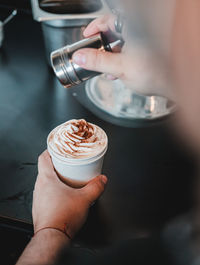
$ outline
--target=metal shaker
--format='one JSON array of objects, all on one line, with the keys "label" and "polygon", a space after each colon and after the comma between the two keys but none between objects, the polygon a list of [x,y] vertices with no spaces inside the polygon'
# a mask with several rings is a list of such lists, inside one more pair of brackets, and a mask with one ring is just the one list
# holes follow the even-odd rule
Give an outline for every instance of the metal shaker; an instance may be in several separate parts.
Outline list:
[{"label": "metal shaker", "polygon": [[80,49],[85,48],[94,48],[99,50],[112,52],[117,47],[123,47],[123,40],[118,39],[114,41],[110,42],[107,39],[101,32],[89,38],[87,38],[75,43],[64,47],[51,53],[51,63],[54,71],[57,77],[61,83],[64,87],[69,88],[73,86],[78,85],[87,80],[102,73],[86,70],[75,64],[72,60],[73,53]]}]

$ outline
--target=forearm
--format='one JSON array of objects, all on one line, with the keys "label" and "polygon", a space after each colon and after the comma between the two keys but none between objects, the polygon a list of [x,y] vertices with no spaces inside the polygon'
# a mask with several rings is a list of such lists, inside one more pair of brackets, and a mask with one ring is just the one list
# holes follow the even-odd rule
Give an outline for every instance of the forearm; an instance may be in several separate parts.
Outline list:
[{"label": "forearm", "polygon": [[31,241],[26,248],[18,261],[16,265],[48,265],[55,264],[59,257],[59,256],[66,247],[69,246],[70,241],[69,240],[65,234],[59,231],[52,229],[46,229],[41,231],[33,237]]}]

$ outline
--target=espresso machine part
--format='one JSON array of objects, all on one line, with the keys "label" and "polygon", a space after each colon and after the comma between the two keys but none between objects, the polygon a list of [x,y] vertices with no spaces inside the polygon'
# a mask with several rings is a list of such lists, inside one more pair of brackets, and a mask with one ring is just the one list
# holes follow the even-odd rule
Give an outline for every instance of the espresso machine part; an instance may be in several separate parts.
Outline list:
[{"label": "espresso machine part", "polygon": [[51,63],[54,71],[59,80],[64,87],[69,88],[76,85],[80,84],[85,81],[95,76],[101,73],[83,69],[72,61],[72,57],[75,52],[80,49],[85,48],[91,48],[98,49],[102,51],[107,51],[111,52],[118,48],[118,51],[123,45],[123,40],[118,39],[110,43],[106,36],[102,32],[89,38],[84,39],[80,41],[70,45],[68,45],[58,50],[54,51],[51,55]]},{"label": "espresso machine part", "polygon": [[0,23],[0,47],[1,47],[3,42],[4,36],[4,26],[13,19],[13,17],[17,15],[17,10],[13,10],[11,14],[2,22],[1,20]]},{"label": "espresso machine part", "polygon": [[82,13],[88,13],[97,11],[102,8],[102,4],[101,1],[97,0],[73,0],[74,1],[68,0],[39,0],[39,4],[42,9],[50,13],[65,14],[69,13],[72,14],[76,14],[77,12],[77,6],[79,6],[80,7],[79,12]]},{"label": "espresso machine part", "polygon": [[177,107],[175,103],[164,97],[154,95],[150,96],[146,96],[141,94],[136,93],[134,90],[128,87],[120,80],[111,81],[106,79],[104,75],[100,75],[102,76],[97,76],[86,83],[86,96],[92,104],[87,104],[89,109],[92,111],[96,109],[100,110],[101,115],[105,117],[109,115],[111,120],[111,117],[119,119],[117,123],[123,125],[124,123],[132,127],[138,127],[143,126],[145,121],[148,122],[162,119],[175,112]]},{"label": "espresso machine part", "polygon": [[46,51],[46,57],[48,61],[49,65],[51,65],[50,58],[50,53],[64,46],[78,41],[83,38],[83,32],[86,27],[92,20],[109,12],[109,8],[105,0],[100,0],[49,0],[31,0],[33,16],[36,21],[41,22],[42,30],[43,32]]}]

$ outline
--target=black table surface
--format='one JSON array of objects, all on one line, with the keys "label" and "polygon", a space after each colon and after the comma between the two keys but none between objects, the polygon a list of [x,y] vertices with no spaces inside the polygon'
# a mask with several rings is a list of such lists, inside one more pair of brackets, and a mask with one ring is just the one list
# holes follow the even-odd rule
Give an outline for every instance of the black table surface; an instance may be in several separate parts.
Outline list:
[{"label": "black table surface", "polygon": [[109,149],[106,155],[103,171],[109,178],[108,186],[102,198],[91,209],[87,223],[76,239],[86,245],[102,245],[119,240],[145,234],[160,227],[173,217],[187,211],[192,206],[192,185],[191,176],[193,168],[192,162],[170,129],[170,120],[152,127],[144,128],[127,128],[114,125],[103,120],[96,116],[81,105],[69,90],[65,90],[58,82],[53,73],[46,63],[45,52],[40,24],[34,22],[31,16],[18,16],[5,28],[5,39],[3,47],[0,51],[0,215],[10,219],[16,219],[20,222],[32,224],[31,212],[32,192],[37,173],[37,157],[46,147],[46,139],[48,134],[54,127],[67,120],[74,118],[83,118],[100,126],[107,132],[109,139]]}]

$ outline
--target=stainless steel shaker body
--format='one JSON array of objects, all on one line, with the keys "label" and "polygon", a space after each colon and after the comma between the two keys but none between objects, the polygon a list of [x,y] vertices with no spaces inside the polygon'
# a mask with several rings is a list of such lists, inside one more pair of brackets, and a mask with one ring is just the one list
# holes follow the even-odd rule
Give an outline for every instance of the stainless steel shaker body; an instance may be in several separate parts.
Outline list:
[{"label": "stainless steel shaker body", "polygon": [[84,39],[71,45],[68,45],[62,48],[51,53],[51,63],[54,71],[59,80],[64,87],[68,88],[81,83],[95,76],[101,74],[93,71],[89,71],[82,68],[73,62],[72,59],[73,53],[80,49],[85,48],[93,48],[98,49],[104,51],[108,51],[112,52],[112,47],[107,41],[105,37],[102,33],[98,34],[86,39]]}]

